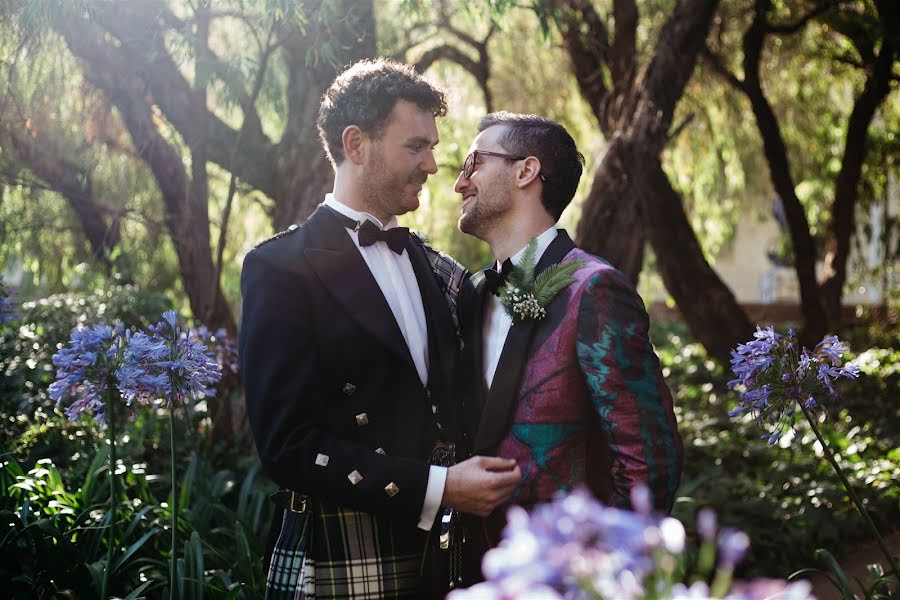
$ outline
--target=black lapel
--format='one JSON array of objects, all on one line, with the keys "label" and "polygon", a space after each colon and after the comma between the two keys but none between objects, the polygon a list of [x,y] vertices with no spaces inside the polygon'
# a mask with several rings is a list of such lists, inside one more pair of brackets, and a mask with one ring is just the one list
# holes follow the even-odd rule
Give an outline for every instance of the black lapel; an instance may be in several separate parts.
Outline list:
[{"label": "black lapel", "polygon": [[483,274],[478,274],[477,281],[473,281],[475,290],[470,314],[472,315],[470,331],[466,343],[469,350],[470,362],[469,367],[474,375],[473,389],[478,413],[481,416],[486,401],[488,392],[484,376],[484,314],[488,291],[486,281]]},{"label": "black lapel", "polygon": [[423,247],[420,243],[411,238],[407,244],[407,250],[413,270],[416,276],[425,311],[428,333],[429,361],[429,386],[432,390],[445,389],[452,379],[457,353],[456,335],[446,300]]},{"label": "black lapel", "polygon": [[414,363],[399,326],[373,275],[343,225],[337,213],[322,204],[309,219],[311,238],[309,246],[305,251],[305,256],[326,288],[355,321],[415,369]]},{"label": "black lapel", "polygon": [[[541,321],[529,320],[514,322],[508,333],[497,367],[491,387],[488,391],[480,423],[474,441],[474,452],[481,454],[493,454],[497,446],[507,434],[518,402],[517,393],[525,365],[531,352],[532,341]],[[560,228],[556,237],[547,248],[536,267],[534,274],[538,275],[548,267],[561,261],[575,246],[565,231]],[[479,372],[483,373],[482,363],[479,363]]]}]

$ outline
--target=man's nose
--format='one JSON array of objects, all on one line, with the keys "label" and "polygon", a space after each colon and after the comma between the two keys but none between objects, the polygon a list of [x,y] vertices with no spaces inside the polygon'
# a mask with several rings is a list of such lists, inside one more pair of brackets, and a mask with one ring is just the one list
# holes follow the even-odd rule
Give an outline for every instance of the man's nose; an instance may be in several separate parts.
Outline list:
[{"label": "man's nose", "polygon": [[461,170],[454,184],[454,188],[453,188],[456,193],[462,194],[469,180],[463,176],[464,174]]},{"label": "man's nose", "polygon": [[437,173],[438,167],[434,155],[433,151],[428,151],[424,160],[421,166],[422,170],[432,175]]}]

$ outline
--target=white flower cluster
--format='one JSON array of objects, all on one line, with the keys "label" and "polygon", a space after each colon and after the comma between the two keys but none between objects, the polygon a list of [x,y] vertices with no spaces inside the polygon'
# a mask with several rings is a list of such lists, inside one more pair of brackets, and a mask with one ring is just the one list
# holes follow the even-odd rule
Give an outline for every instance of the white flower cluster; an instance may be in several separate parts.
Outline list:
[{"label": "white flower cluster", "polygon": [[545,309],[541,307],[536,298],[530,293],[526,293],[518,288],[513,288],[509,291],[508,298],[512,312],[520,319],[534,319],[538,320],[543,318],[547,315]]}]

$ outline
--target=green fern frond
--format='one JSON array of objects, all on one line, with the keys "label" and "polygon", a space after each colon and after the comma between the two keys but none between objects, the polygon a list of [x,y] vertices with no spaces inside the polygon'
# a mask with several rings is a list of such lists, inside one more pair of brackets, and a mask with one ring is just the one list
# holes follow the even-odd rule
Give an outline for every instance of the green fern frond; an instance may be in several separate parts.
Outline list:
[{"label": "green fern frond", "polygon": [[527,246],[517,267],[510,275],[509,280],[516,287],[523,289],[529,289],[533,285],[536,262],[537,240],[533,238]]},{"label": "green fern frond", "polygon": [[574,282],[573,273],[579,269],[584,263],[583,259],[574,261],[552,265],[542,272],[534,281],[533,294],[541,307],[546,307],[559,292],[570,284]]}]

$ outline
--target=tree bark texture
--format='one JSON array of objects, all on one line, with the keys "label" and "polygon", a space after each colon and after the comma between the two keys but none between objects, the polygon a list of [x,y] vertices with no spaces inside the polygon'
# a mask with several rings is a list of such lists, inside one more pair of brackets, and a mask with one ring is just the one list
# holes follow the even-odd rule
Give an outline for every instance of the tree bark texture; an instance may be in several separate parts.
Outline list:
[{"label": "tree bark texture", "polygon": [[[660,274],[691,330],[712,356],[727,363],[731,348],[751,335],[752,325],[732,293],[707,262],[678,195],[661,166],[661,154],[669,139],[674,111],[692,74],[719,0],[679,0],[662,30],[653,55],[638,72],[634,64],[634,33],[638,14],[632,2],[617,2],[613,12],[622,21],[616,23],[611,56],[603,19],[596,15],[590,2],[575,0],[557,9],[561,27],[585,99],[590,102],[609,143],[586,200],[576,235],[580,246],[608,259],[635,282],[640,271],[645,239],[652,244]],[[575,28],[581,22],[587,23],[594,39],[579,39],[585,29]]]}]

